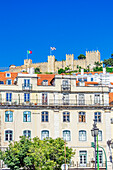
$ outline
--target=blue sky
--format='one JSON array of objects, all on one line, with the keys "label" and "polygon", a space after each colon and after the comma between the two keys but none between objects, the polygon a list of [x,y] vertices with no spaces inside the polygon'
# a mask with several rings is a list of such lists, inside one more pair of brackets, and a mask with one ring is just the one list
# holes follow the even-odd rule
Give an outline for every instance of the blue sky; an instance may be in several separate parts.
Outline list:
[{"label": "blue sky", "polygon": [[34,63],[39,62],[43,62],[47,61],[47,57],[50,51],[50,46],[55,46],[57,50],[53,52],[57,60],[65,59],[65,54],[74,54],[75,60],[79,54],[85,54],[85,50],[96,50],[98,49],[101,53],[101,59],[109,58],[113,50],[113,1],[111,0],[53,0],[4,0],[0,2],[0,59],[1,57],[0,67],[7,67],[12,64],[18,65],[22,65],[27,55],[26,54],[27,50],[32,50],[32,54],[28,56],[33,60]]}]

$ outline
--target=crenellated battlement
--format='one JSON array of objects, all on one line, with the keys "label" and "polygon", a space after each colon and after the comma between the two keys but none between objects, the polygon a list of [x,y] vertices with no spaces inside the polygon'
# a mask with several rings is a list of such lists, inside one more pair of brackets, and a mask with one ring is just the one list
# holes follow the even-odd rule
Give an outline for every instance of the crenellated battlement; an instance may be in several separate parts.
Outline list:
[{"label": "crenellated battlement", "polygon": [[59,71],[57,70],[61,68],[66,69],[64,68],[68,66],[71,70],[77,70],[79,65],[80,66],[83,68],[87,68],[87,66],[90,66],[90,70],[91,68],[92,70],[95,65],[95,62],[100,62],[100,52],[95,50],[96,51],[92,50],[94,51],[86,51],[86,59],[74,60],[74,54],[66,54],[66,60],[59,61],[55,61],[55,57],[54,55],[50,55],[48,56],[48,60],[47,62],[39,63],[32,63],[32,60],[30,59],[26,59],[24,60],[24,64],[21,68],[21,66],[19,67],[15,67],[17,66],[13,67],[14,72],[15,71],[17,70],[21,71],[22,69],[26,69],[26,67],[35,67],[33,68],[39,67],[41,72],[43,73],[45,72],[49,72],[56,73]]}]

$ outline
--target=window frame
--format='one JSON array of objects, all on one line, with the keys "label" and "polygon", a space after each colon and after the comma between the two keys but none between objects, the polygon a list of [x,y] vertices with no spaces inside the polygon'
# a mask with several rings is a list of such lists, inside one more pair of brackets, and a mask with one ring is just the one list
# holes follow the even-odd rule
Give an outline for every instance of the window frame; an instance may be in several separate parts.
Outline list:
[{"label": "window frame", "polygon": [[49,122],[49,115],[48,111],[45,111],[41,112],[41,122]]},{"label": "window frame", "polygon": [[[10,77],[11,77],[11,73],[7,73],[6,72],[6,77]],[[7,75],[9,74],[9,76]]]},{"label": "window frame", "polygon": [[[5,111],[5,122],[9,122],[13,122],[13,112],[11,111]],[[10,116],[12,116],[12,120],[8,121],[7,121],[6,116],[7,115],[8,115],[8,119],[10,119]]]},{"label": "window frame", "polygon": [[[70,122],[70,112],[66,111],[64,112],[63,113],[63,122],[68,122],[66,123]],[[68,117],[69,117],[69,118],[68,119]]]},{"label": "window frame", "polygon": [[42,81],[41,85],[44,86],[48,86],[48,79],[47,81],[46,79]]},{"label": "window frame", "polygon": [[[102,130],[99,130],[98,133],[98,141],[102,141]],[[99,135],[100,132],[101,135]]]},{"label": "window frame", "polygon": [[[7,79],[6,81],[6,85],[12,85],[12,80],[11,79]],[[10,83],[7,82],[11,81],[10,82]]]},{"label": "window frame", "polygon": [[[79,141],[81,141],[84,142],[87,141],[87,133],[86,130],[79,130]],[[83,133],[81,134],[81,133]],[[85,133],[84,133],[85,132]],[[85,134],[85,135],[84,135]]]},{"label": "window frame", "polygon": [[[31,122],[31,112],[29,111],[24,111],[23,114],[23,122],[27,122]],[[24,119],[24,115],[26,115],[26,121]],[[27,117],[30,116],[30,120],[28,121],[29,118]],[[29,114],[30,114],[30,115],[29,116]]]},{"label": "window frame", "polygon": [[[5,141],[11,141],[13,140],[13,135],[13,130],[5,130]],[[8,140],[7,140],[6,139],[6,135],[8,134]],[[10,131],[10,133],[8,133],[6,134],[7,131]],[[12,139],[12,140],[9,140],[11,137]],[[11,134],[12,136],[10,136]]]},{"label": "window frame", "polygon": [[12,102],[12,93],[6,93],[6,102]]},{"label": "window frame", "polygon": [[[95,122],[100,123],[102,123],[102,116],[101,112],[96,111],[98,112],[94,112],[94,118]],[[96,115],[95,116],[96,113],[98,114]],[[99,113],[101,114],[99,115],[98,116]],[[96,117],[97,117],[97,118],[96,119]],[[101,118],[99,118],[99,117],[100,117]],[[100,122],[99,120],[100,119]]]},{"label": "window frame", "polygon": [[[23,136],[30,138],[31,138],[31,130],[23,130]],[[27,137],[24,132],[28,132],[26,133],[27,135]],[[29,132],[30,132],[30,136],[28,136]]]},{"label": "window frame", "polygon": [[[63,139],[64,141],[69,142],[71,141],[71,131],[70,130],[63,130]],[[66,133],[66,137],[64,136],[64,133]],[[68,133],[69,133],[69,136],[67,136]],[[64,137],[65,137],[65,138]],[[67,138],[68,138],[68,139]]]},{"label": "window frame", "polygon": [[30,102],[30,93],[24,93],[24,102]]},{"label": "window frame", "polygon": [[[86,112],[80,111],[82,112],[78,112],[78,122],[81,123],[86,123]],[[80,120],[80,116],[81,116],[81,122]],[[85,119],[85,121],[82,120]],[[84,115],[83,116],[83,114],[84,114]],[[85,117],[85,118],[84,119],[84,117]],[[80,115],[80,114],[81,114],[81,115]]]},{"label": "window frame", "polygon": [[[50,130],[41,130],[41,140],[46,139],[44,138],[49,138],[49,134],[50,136],[49,131]],[[42,133],[44,132],[48,132],[48,136],[47,136],[43,138],[42,137]]]}]

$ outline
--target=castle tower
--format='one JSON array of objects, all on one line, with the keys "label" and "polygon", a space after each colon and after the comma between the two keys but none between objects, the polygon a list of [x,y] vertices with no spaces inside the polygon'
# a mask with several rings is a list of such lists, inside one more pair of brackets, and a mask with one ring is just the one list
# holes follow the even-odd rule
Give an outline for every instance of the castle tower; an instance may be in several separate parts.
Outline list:
[{"label": "castle tower", "polygon": [[26,66],[30,66],[32,64],[32,60],[30,59],[25,59],[24,62],[25,67]]},{"label": "castle tower", "polygon": [[90,65],[90,69],[91,69],[95,66],[94,63],[98,61],[99,63],[100,61],[100,53],[97,49],[97,51],[89,51],[87,52],[86,50],[86,68],[89,64]]},{"label": "castle tower", "polygon": [[69,67],[72,71],[74,68],[74,54],[66,54],[66,66],[70,66]]},{"label": "castle tower", "polygon": [[49,57],[48,55],[48,72],[50,72],[54,73],[55,71],[55,56],[54,55],[50,55]]}]

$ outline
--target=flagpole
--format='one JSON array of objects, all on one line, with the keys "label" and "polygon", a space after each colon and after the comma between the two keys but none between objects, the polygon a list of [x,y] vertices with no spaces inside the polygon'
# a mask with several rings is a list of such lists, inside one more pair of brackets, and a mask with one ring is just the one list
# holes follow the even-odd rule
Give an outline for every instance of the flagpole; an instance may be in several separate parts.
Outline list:
[{"label": "flagpole", "polygon": [[51,54],[51,46],[50,48],[50,56]]},{"label": "flagpole", "polygon": [[28,50],[27,52],[27,60],[28,58]]}]

